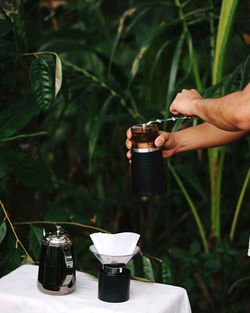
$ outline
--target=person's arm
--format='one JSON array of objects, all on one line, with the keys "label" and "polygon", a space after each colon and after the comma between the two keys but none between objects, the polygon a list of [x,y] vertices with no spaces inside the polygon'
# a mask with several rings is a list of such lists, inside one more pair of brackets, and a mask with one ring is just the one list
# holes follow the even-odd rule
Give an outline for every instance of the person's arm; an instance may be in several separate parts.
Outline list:
[{"label": "person's arm", "polygon": [[[162,131],[155,141],[155,145],[158,147],[163,147],[162,154],[164,158],[169,157],[174,154],[181,152],[203,148],[206,148],[224,145],[239,139],[247,133],[247,131],[243,131],[231,132],[220,129],[211,124],[207,123],[204,123],[199,125],[181,130],[174,133],[164,132]],[[127,136],[126,145],[128,149],[132,148],[131,135],[131,129],[128,129]],[[127,156],[130,160],[131,156],[131,151],[129,150]]]},{"label": "person's arm", "polygon": [[174,133],[162,132],[160,134],[155,141],[155,145],[158,147],[164,146],[162,152],[164,157],[168,157],[172,155],[177,153],[191,150],[221,146],[229,143],[239,139],[245,135],[248,131],[239,131],[231,132],[222,130],[211,124],[207,123],[204,123],[199,125],[181,130]]},{"label": "person's arm", "polygon": [[182,114],[186,116],[197,116],[205,121],[214,125],[219,128],[229,131],[237,131],[241,130],[245,131],[250,130],[250,82],[244,89],[243,91],[238,91],[219,98],[204,98],[195,90],[184,90],[178,94],[171,105],[170,110],[173,114]]}]

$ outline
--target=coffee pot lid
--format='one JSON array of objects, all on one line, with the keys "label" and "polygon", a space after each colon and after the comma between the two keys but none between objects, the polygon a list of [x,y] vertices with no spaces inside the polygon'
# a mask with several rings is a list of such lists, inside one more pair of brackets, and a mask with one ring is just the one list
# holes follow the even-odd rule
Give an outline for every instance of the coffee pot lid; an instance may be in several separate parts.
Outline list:
[{"label": "coffee pot lid", "polygon": [[44,236],[42,242],[47,245],[57,247],[62,247],[68,245],[72,245],[72,241],[66,233],[62,231],[61,226],[56,225],[57,230],[55,231],[57,232],[51,232]]}]

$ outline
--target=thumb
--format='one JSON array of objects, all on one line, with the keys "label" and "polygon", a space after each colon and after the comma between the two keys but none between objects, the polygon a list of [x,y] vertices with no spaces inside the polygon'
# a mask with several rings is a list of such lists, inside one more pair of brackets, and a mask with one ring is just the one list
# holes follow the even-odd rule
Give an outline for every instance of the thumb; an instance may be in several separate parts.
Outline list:
[{"label": "thumb", "polygon": [[170,133],[166,132],[160,132],[160,134],[155,140],[155,146],[157,147],[161,147],[167,144],[167,143],[170,138]]}]

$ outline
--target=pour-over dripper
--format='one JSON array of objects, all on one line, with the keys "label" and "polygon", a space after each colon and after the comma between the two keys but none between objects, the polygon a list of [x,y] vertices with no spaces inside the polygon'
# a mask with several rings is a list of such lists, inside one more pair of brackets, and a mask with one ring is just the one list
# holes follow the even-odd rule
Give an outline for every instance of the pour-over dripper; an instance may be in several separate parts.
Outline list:
[{"label": "pour-over dripper", "polygon": [[[140,248],[136,245],[140,235],[133,233],[106,234],[100,233],[91,234],[91,240],[95,243],[88,248],[97,258],[101,262],[102,266],[99,272],[98,293],[98,298],[103,301],[110,302],[123,302],[129,300],[130,274],[130,270],[126,268],[126,264],[130,261],[132,257],[140,251]],[[110,254],[99,253],[105,251]],[[99,248],[98,250],[95,244],[96,244]]]}]

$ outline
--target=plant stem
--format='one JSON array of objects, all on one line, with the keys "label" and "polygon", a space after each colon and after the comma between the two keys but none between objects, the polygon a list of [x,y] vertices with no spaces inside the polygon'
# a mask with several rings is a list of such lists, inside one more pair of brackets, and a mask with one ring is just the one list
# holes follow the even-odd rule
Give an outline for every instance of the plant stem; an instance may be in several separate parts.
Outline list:
[{"label": "plant stem", "polygon": [[130,108],[127,105],[123,97],[105,83],[99,80],[98,78],[87,71],[71,63],[66,61],[62,61],[62,63],[66,66],[73,68],[76,71],[80,72],[93,81],[97,83],[103,88],[107,89],[111,94],[112,96],[117,97],[120,99],[120,102],[122,106],[126,108],[133,118],[137,119],[137,114]]},{"label": "plant stem", "polygon": [[[73,68],[76,71],[80,72],[92,80],[97,83],[102,87],[106,89],[110,92],[112,96],[117,97],[121,100],[120,101],[121,105],[127,109],[132,116],[132,117],[136,119],[137,117],[137,113],[135,113],[132,109],[128,107],[123,97],[105,83],[101,81],[95,76],[87,71],[69,62],[62,60],[63,65]],[[52,51],[43,51],[39,52],[35,52],[25,53],[21,54],[24,56],[32,55],[36,57],[40,54],[50,54],[55,56],[58,57],[57,53],[56,53]]]},{"label": "plant stem", "polygon": [[8,221],[9,224],[16,239],[17,244],[21,244],[20,245],[25,253],[32,263],[33,265],[34,263],[34,261],[33,260],[28,253],[22,243],[19,239],[17,235],[13,225],[9,218],[6,210],[5,209],[4,205],[0,199],[0,204],[5,216]]},{"label": "plant stem", "polygon": [[250,177],[250,168],[249,168],[245,179],[239,196],[235,212],[232,224],[230,233],[230,237],[231,241],[233,241],[236,225],[238,218],[238,217],[242,203],[245,193]]},{"label": "plant stem", "polygon": [[211,73],[213,70],[213,65],[215,50],[215,40],[214,36],[215,34],[214,19],[214,15],[213,8],[214,10],[214,5],[212,0],[210,0],[210,5],[212,10],[211,11],[209,14],[210,20],[209,18],[210,30],[210,40],[211,58],[211,65],[212,69]]},{"label": "plant stem", "polygon": [[[232,27],[234,15],[235,15],[238,0],[223,0],[222,3],[216,41],[215,54],[213,59],[212,74],[212,84],[214,85],[222,79],[226,50],[228,44],[230,31]],[[224,159],[224,154],[223,150],[220,156],[221,160],[219,158],[218,152],[218,148],[213,148],[209,150],[209,162],[211,185],[211,231],[212,235],[219,239],[220,233],[220,200],[221,188],[222,174]],[[213,48],[214,42],[211,38],[211,48],[213,54]],[[214,27],[210,21],[211,32],[214,32]]]},{"label": "plant stem", "polygon": [[[199,72],[198,64],[196,54],[194,49],[192,47],[192,58],[191,63],[192,61],[193,74],[195,79],[196,85],[197,90],[200,92],[202,91],[202,85],[200,77]],[[191,34],[190,34],[185,17],[189,16],[188,15],[188,14],[185,15],[183,11],[183,7],[180,2],[179,0],[176,0],[176,4],[179,8],[179,13],[180,17],[183,22],[183,27],[187,32],[187,38],[190,38],[191,42],[192,42]]]},{"label": "plant stem", "polygon": [[219,241],[220,239],[220,219],[221,205],[220,207],[221,201],[221,191],[222,179],[224,162],[225,154],[225,149],[223,146],[220,151],[220,156],[218,166],[217,175],[216,188],[215,207],[216,208],[215,213],[214,220],[215,232],[215,236]]},{"label": "plant stem", "polygon": [[223,0],[222,2],[219,21],[216,43],[215,55],[213,64],[212,79],[212,83],[214,84],[221,80],[223,73],[224,64],[227,46],[228,44],[230,32],[232,27],[235,14],[238,2],[238,0]]},{"label": "plant stem", "polygon": [[204,229],[197,211],[190,197],[187,192],[187,191],[178,175],[177,174],[175,170],[170,163],[169,159],[168,161],[168,165],[173,175],[176,180],[186,199],[194,216],[196,222],[201,238],[204,248],[204,249],[207,254],[208,250],[208,246],[206,238]]},{"label": "plant stem", "polygon": [[30,134],[23,134],[11,137],[5,138],[1,140],[0,141],[1,142],[6,142],[15,140],[20,139],[33,137],[37,136],[41,136],[48,135],[48,132],[44,131],[39,132]]},{"label": "plant stem", "polygon": [[194,274],[194,278],[196,279],[199,286],[203,294],[207,301],[210,305],[213,312],[215,312],[215,305],[209,292],[206,285],[198,272],[195,272]]},{"label": "plant stem", "polygon": [[246,276],[248,277],[244,277],[240,279],[239,279],[235,282],[233,284],[229,289],[228,291],[228,295],[231,293],[236,286],[237,285],[241,282],[248,280],[250,280],[250,276]]},{"label": "plant stem", "polygon": [[[219,158],[219,148],[215,147],[217,148],[214,148],[208,149],[209,164],[210,178],[211,199],[211,232],[212,238],[214,238],[218,232],[216,228],[218,225],[219,216],[218,218],[219,213],[217,210],[217,206],[219,206],[219,201],[218,203],[217,198],[218,196],[220,200],[220,195],[218,194],[218,190],[220,190],[220,186],[218,184],[218,178]],[[217,222],[216,224],[216,220],[217,218]]]},{"label": "plant stem", "polygon": [[202,85],[200,77],[198,64],[196,54],[194,50],[193,51],[193,57],[192,61],[193,73],[195,79],[196,85],[196,89],[197,87],[198,92],[201,92],[203,88]]},{"label": "plant stem", "polygon": [[20,54],[23,56],[27,56],[32,55],[37,58],[37,55],[42,54],[51,54],[57,57],[58,57],[57,53],[52,51],[40,51],[36,52],[32,52]]},{"label": "plant stem", "polygon": [[55,224],[53,225],[59,224],[72,225],[81,227],[86,228],[93,229],[102,232],[109,233],[109,232],[101,228],[89,225],[87,225],[75,222],[56,221],[55,222],[51,221],[26,221],[24,222],[17,222],[13,224],[16,225],[25,225],[42,224]]}]

